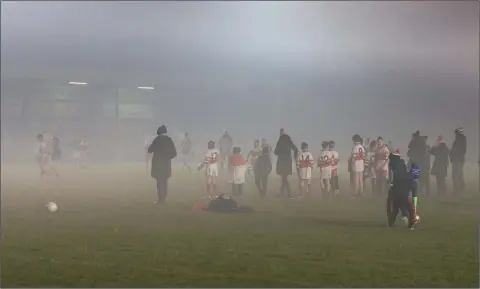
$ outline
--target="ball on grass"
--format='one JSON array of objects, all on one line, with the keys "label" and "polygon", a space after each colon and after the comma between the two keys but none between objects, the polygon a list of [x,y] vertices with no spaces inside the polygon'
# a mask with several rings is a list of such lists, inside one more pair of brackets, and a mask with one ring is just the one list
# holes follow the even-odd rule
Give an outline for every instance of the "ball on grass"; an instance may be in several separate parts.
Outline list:
[{"label": "ball on grass", "polygon": [[49,212],[54,212],[58,210],[58,207],[56,203],[54,202],[48,202],[46,206]]}]

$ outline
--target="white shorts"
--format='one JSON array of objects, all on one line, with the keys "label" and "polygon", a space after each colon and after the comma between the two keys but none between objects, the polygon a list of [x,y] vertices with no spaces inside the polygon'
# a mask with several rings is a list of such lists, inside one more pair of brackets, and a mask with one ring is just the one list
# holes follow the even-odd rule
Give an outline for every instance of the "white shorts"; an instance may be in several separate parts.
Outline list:
[{"label": "white shorts", "polygon": [[320,169],[320,175],[321,179],[331,179],[332,173],[332,167],[323,167],[321,168]]},{"label": "white shorts", "polygon": [[80,157],[80,151],[74,151],[73,157],[76,159],[79,159]]},{"label": "white shorts", "polygon": [[299,178],[302,180],[307,180],[311,179],[312,172],[312,168],[300,168],[299,171]]},{"label": "white shorts", "polygon": [[363,160],[355,160],[353,164],[353,171],[358,172],[363,172],[364,170],[364,165],[365,165]]},{"label": "white shorts", "polygon": [[206,177],[209,178],[214,177],[218,177],[218,165],[216,164],[209,164],[211,165],[207,165],[205,172],[206,172]]}]

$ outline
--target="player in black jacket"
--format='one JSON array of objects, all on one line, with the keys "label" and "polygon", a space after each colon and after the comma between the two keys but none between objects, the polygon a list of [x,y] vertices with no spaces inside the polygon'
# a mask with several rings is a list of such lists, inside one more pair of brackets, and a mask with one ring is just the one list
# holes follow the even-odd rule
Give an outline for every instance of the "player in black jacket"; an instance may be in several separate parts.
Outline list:
[{"label": "player in black jacket", "polygon": [[255,183],[259,191],[260,197],[265,197],[267,190],[267,185],[268,177],[272,170],[272,165],[270,157],[270,148],[266,146],[262,148],[262,154],[257,159],[254,164],[253,170],[255,179]]},{"label": "player in black jacket", "polygon": [[[408,228],[412,230],[416,220],[416,204],[417,198],[416,179],[419,175],[418,167],[413,167],[412,173],[408,170],[404,160],[400,156],[399,154],[391,153],[389,157],[389,166],[391,187],[388,193],[387,202],[387,208],[388,226],[392,227],[396,220],[399,211],[402,211],[402,215],[408,217]],[[412,195],[410,198],[410,192]]]}]

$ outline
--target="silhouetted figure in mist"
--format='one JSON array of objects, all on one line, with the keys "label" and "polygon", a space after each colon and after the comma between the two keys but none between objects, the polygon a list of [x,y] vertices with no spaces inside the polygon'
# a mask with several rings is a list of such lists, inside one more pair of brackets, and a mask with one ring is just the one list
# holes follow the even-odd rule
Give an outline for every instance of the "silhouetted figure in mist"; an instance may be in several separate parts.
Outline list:
[{"label": "silhouetted figure in mist", "polygon": [[191,171],[190,160],[192,153],[192,149],[193,145],[190,138],[188,133],[185,133],[184,138],[181,143],[181,147],[182,163],[182,172],[186,167],[190,173]]},{"label": "silhouetted figure in mist", "polygon": [[229,159],[232,154],[233,148],[233,140],[232,138],[227,130],[225,130],[218,143],[218,147],[220,151],[220,166],[222,169],[225,168],[225,164],[227,164]]},{"label": "silhouetted figure in mist", "polygon": [[463,132],[463,128],[457,128],[455,131],[455,138],[451,148],[450,155],[450,159],[452,166],[452,177],[454,193],[457,194],[463,194],[465,189],[464,172],[465,156],[467,148],[467,142],[466,137]]},{"label": "silhouetted figure in mist", "polygon": [[59,138],[56,136],[52,136],[51,143],[52,150],[51,161],[51,168],[57,177],[59,176],[59,174],[56,168],[56,164],[60,161],[62,153],[61,149],[60,142]]},{"label": "silhouetted figure in mist", "polygon": [[152,160],[151,171],[151,176],[156,179],[157,183],[157,191],[158,199],[156,203],[159,204],[164,203],[168,193],[168,180],[171,176],[171,160],[177,156],[176,148],[171,138],[166,135],[168,129],[163,125],[157,129],[157,137],[153,140],[152,144],[148,148],[148,152],[153,154]]},{"label": "silhouetted figure in mist", "polygon": [[259,193],[261,197],[265,197],[267,192],[267,187],[268,177],[272,170],[272,165],[270,156],[271,152],[270,148],[265,145],[262,149],[262,153],[255,162],[253,166],[253,170],[255,178],[255,183],[258,189]]},{"label": "silhouetted figure in mist", "polygon": [[61,159],[62,154],[60,142],[59,138],[57,136],[53,136],[52,139],[52,161],[57,162]]},{"label": "silhouetted figure in mist", "polygon": [[419,190],[427,195],[431,194],[430,193],[430,175],[428,172],[432,171],[431,170],[431,160],[430,147],[427,142],[428,138],[427,136],[422,136],[423,140],[422,145],[424,152],[422,153],[423,157],[423,161],[419,163],[420,169],[421,171],[426,172],[426,173],[422,174],[419,179]]},{"label": "silhouetted figure in mist", "polygon": [[[420,135],[420,133],[418,130],[412,134],[412,139],[409,144],[408,147],[407,155],[409,159],[409,164],[414,163],[419,166],[421,171],[429,171],[430,165],[429,161],[430,157],[429,155],[428,148],[425,137]],[[427,182],[428,178],[427,174],[422,174],[419,181],[419,191],[423,191],[424,187],[427,195],[429,192],[429,182]],[[426,162],[428,158],[428,163]]]},{"label": "silhouetted figure in mist", "polygon": [[391,184],[387,198],[387,207],[388,227],[392,227],[396,220],[399,211],[401,211],[403,216],[408,218],[408,229],[413,229],[415,222],[417,198],[416,189],[416,184],[415,179],[420,176],[420,170],[413,162],[410,167],[410,171],[408,171],[407,166],[404,161],[397,152],[389,154],[389,180]]},{"label": "silhouetted figure in mist", "polygon": [[298,150],[289,135],[285,134],[283,127],[280,131],[280,136],[275,148],[274,153],[277,157],[276,168],[276,173],[282,178],[279,197],[285,197],[292,198],[292,197],[288,180],[288,176],[292,174],[292,169],[293,161],[291,153],[293,150],[295,159],[297,158]]},{"label": "silhouetted figure in mist", "polygon": [[435,176],[436,180],[437,192],[439,196],[445,195],[446,191],[446,179],[449,163],[449,157],[450,151],[443,139],[440,135],[437,139],[437,144],[430,149],[430,154],[434,156],[433,166],[432,167],[431,174]]}]

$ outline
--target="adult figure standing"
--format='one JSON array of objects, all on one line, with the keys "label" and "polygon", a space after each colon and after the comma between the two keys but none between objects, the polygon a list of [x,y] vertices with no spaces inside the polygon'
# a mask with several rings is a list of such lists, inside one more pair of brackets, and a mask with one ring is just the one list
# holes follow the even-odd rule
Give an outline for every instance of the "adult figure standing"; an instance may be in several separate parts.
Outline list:
[{"label": "adult figure standing", "polygon": [[465,189],[464,172],[465,156],[467,148],[467,142],[466,137],[463,132],[463,128],[457,128],[455,131],[455,138],[451,148],[450,155],[450,159],[452,166],[452,177],[454,193],[457,194],[462,194]]},{"label": "adult figure standing", "polygon": [[161,125],[157,130],[157,136],[148,148],[148,153],[153,153],[152,159],[151,172],[151,176],[156,179],[157,183],[157,191],[158,199],[156,203],[159,204],[164,203],[168,193],[168,180],[171,176],[171,160],[177,156],[176,148],[171,138],[166,135],[167,129],[165,125]]},{"label": "adult figure standing", "polygon": [[232,155],[233,144],[233,140],[226,128],[218,143],[219,148],[220,152],[220,167],[223,168],[228,162],[229,157]]},{"label": "adult figure standing", "polygon": [[[427,156],[428,152],[428,148],[426,142],[426,138],[420,135],[420,133],[418,130],[412,135],[412,139],[408,146],[408,150],[407,155],[409,158],[409,168],[411,164],[415,164],[421,168],[419,170],[429,172],[429,166],[427,169],[426,159],[430,157]],[[419,181],[420,185],[419,186],[419,191],[424,193],[424,188],[427,188],[426,185],[425,178]],[[426,190],[428,194],[428,189]]]},{"label": "adult figure standing", "polygon": [[[421,156],[423,156],[423,160],[419,163],[418,163],[420,170],[426,172],[430,172],[431,170],[431,160],[430,147],[428,144],[428,137],[426,136],[422,136],[423,140],[421,142]],[[430,193],[430,173],[420,174],[419,185],[419,190],[424,193],[428,196]]]},{"label": "adult figure standing", "polygon": [[434,156],[433,166],[432,167],[431,174],[435,176],[436,180],[437,192],[439,196],[444,196],[446,191],[446,180],[447,172],[449,164],[449,157],[450,151],[443,139],[440,135],[437,139],[437,144],[433,146],[430,150],[430,154]]},{"label": "adult figure standing", "polygon": [[421,152],[421,144],[422,140],[421,139],[420,132],[417,130],[416,132],[412,134],[412,138],[408,146],[407,156],[409,159],[409,163],[416,163],[418,166],[418,163],[422,161],[422,157],[420,156]]},{"label": "adult figure standing", "polygon": [[281,178],[280,197],[285,197],[292,198],[292,197],[288,180],[288,176],[292,174],[292,169],[293,161],[291,153],[293,150],[295,159],[299,151],[298,150],[289,135],[285,134],[283,127],[280,131],[280,136],[273,153],[277,156],[276,168],[276,172]]}]

